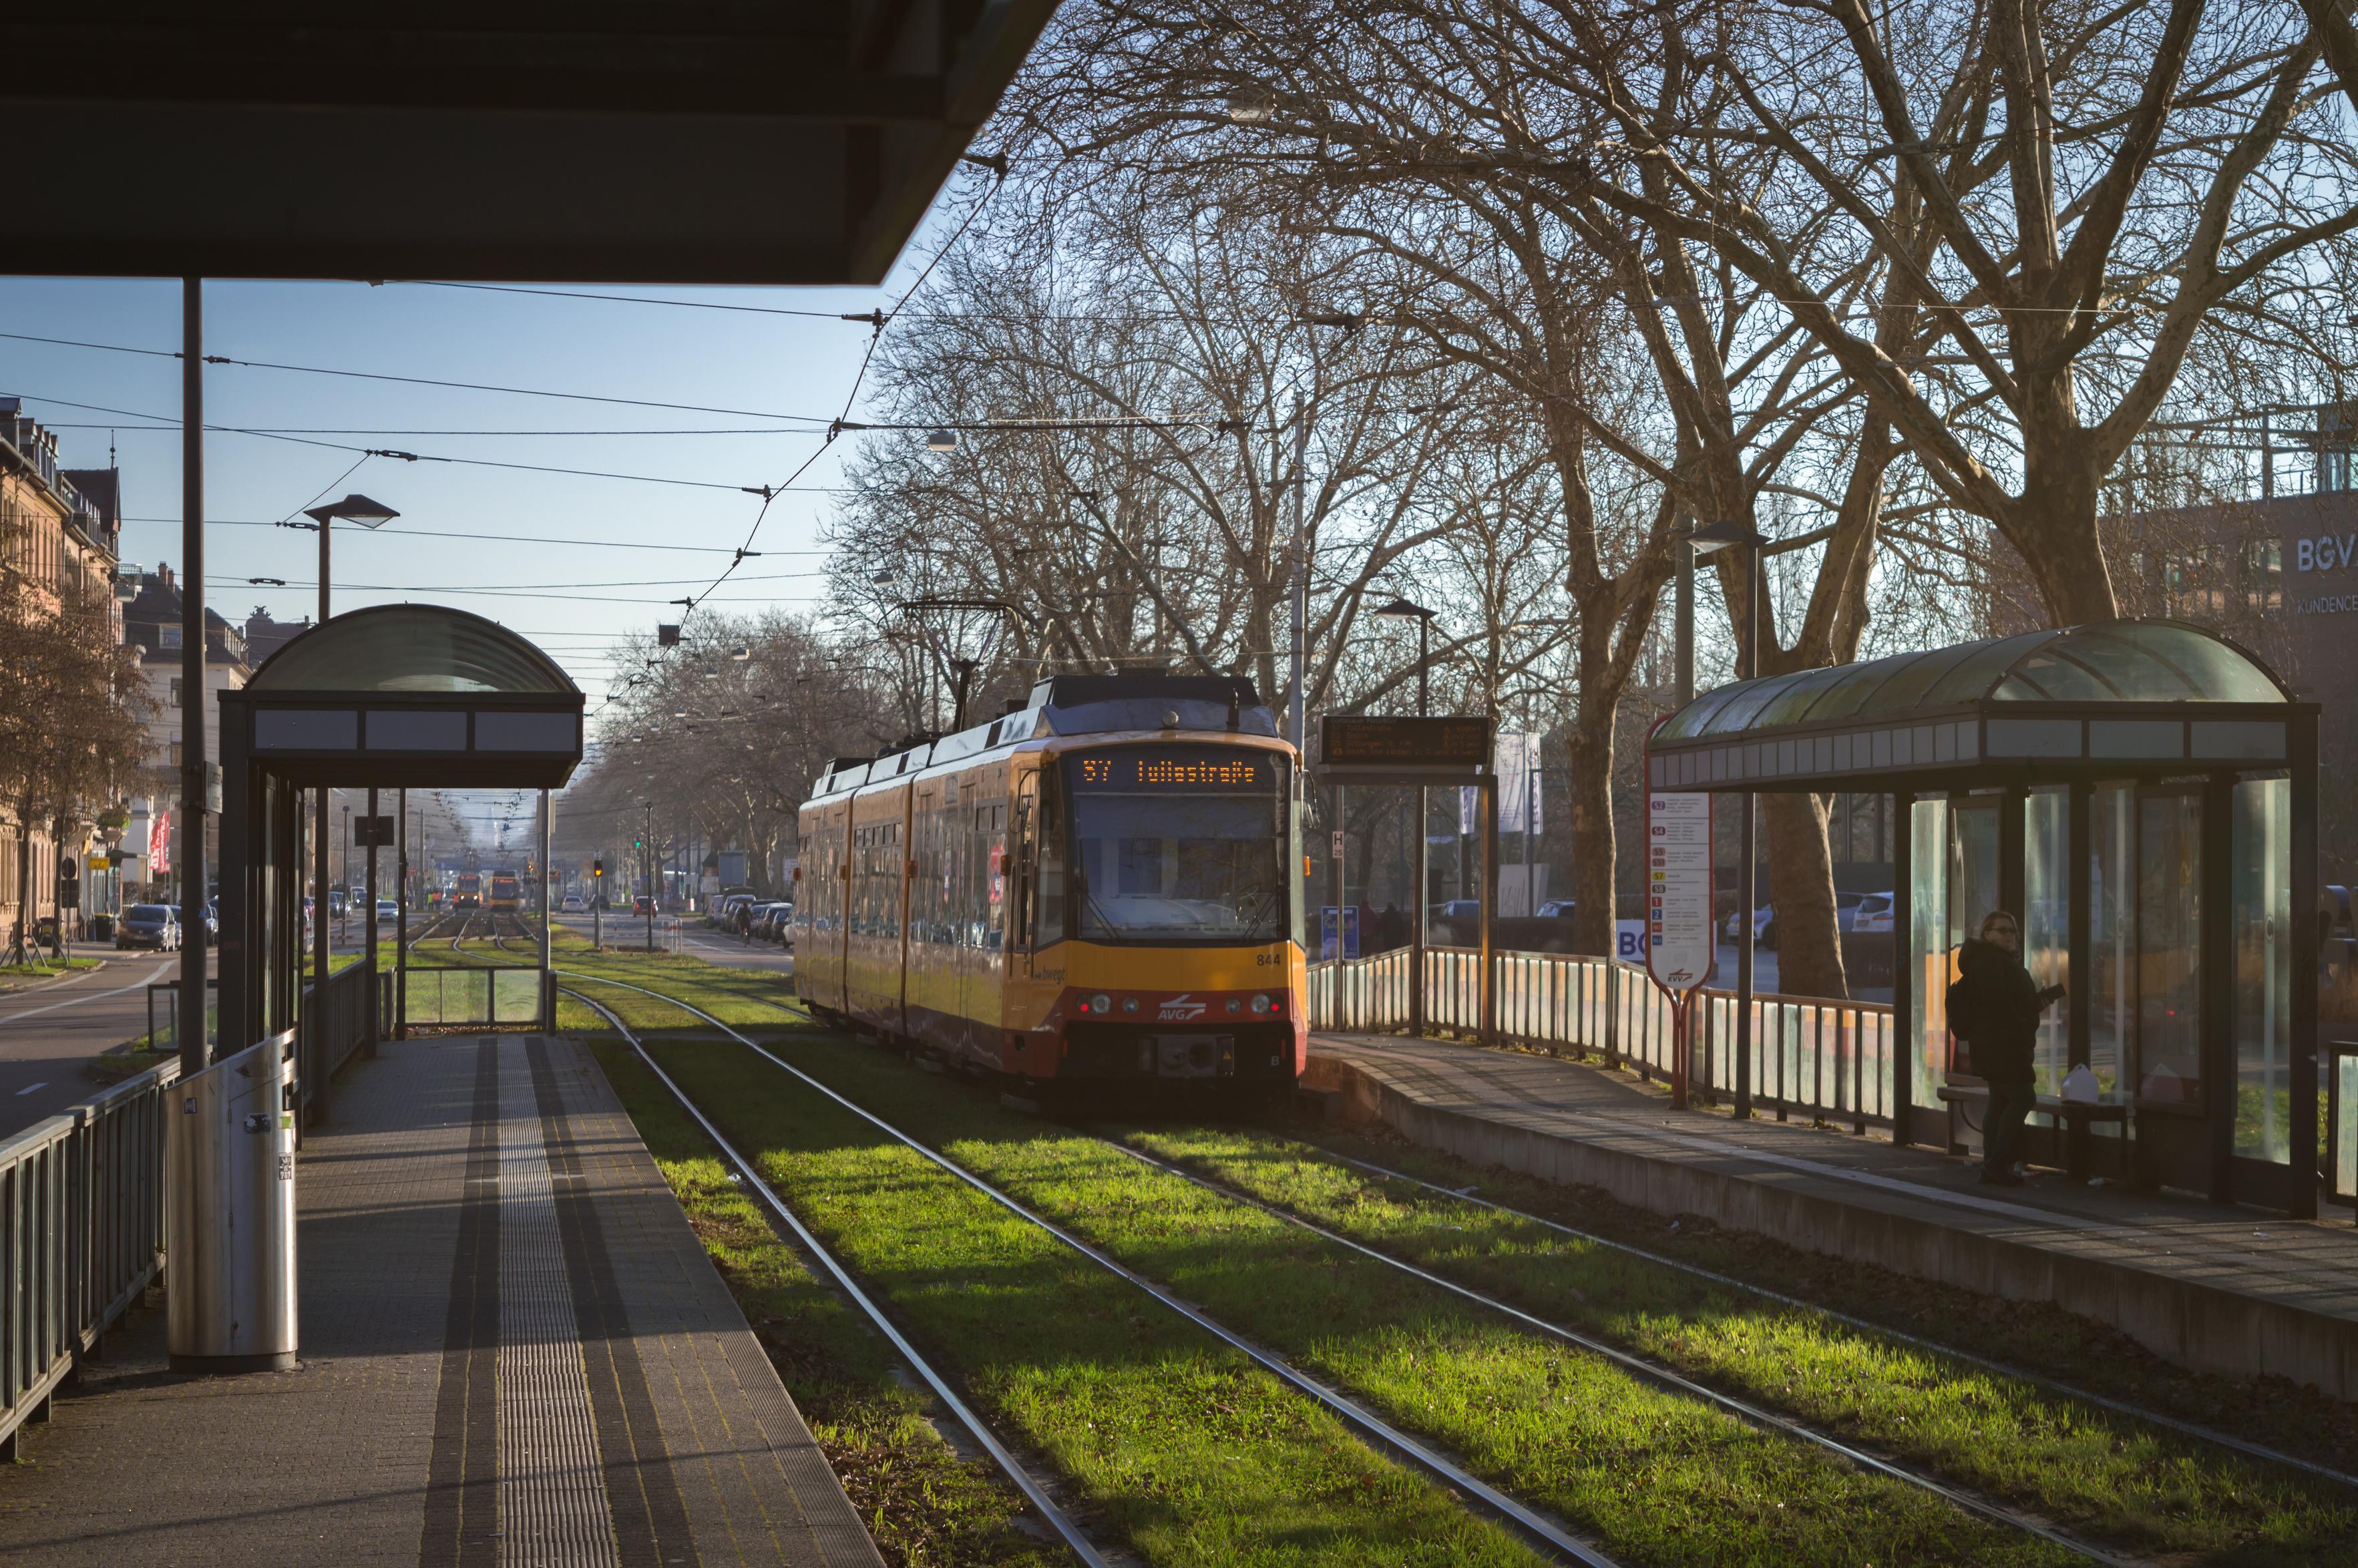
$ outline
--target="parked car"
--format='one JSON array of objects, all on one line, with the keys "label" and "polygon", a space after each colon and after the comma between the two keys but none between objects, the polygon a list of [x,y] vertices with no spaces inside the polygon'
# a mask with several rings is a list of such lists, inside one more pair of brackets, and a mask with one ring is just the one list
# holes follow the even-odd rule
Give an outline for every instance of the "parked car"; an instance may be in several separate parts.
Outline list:
[{"label": "parked car", "polygon": [[181,927],[177,911],[170,906],[160,904],[136,904],[126,909],[115,926],[114,942],[117,948],[149,947],[163,951],[178,950],[182,945]]},{"label": "parked car", "polygon": [[1895,931],[1894,909],[1895,900],[1892,892],[1863,893],[1848,927],[1853,932],[1865,934],[1878,933],[1888,935]]},{"label": "parked car", "polygon": [[[1773,904],[1762,904],[1754,913],[1754,940],[1757,946],[1772,949],[1777,946],[1776,925]],[[1738,940],[1741,934],[1741,914],[1730,914],[1725,922],[1722,930],[1722,938],[1731,943]]]}]

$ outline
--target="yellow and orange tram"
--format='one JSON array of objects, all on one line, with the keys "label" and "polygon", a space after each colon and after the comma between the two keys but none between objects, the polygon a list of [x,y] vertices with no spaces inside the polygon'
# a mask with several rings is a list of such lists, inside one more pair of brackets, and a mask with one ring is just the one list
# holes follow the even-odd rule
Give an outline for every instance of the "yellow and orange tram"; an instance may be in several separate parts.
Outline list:
[{"label": "yellow and orange tram", "polygon": [[1217,676],[1060,676],[1039,684],[1026,707],[984,725],[875,758],[837,760],[800,811],[795,918],[796,991],[807,1006],[936,1055],[1035,1082],[1198,1080],[1239,1091],[1290,1089],[1306,1058],[1304,894],[1293,773],[1298,760],[1247,681]]}]

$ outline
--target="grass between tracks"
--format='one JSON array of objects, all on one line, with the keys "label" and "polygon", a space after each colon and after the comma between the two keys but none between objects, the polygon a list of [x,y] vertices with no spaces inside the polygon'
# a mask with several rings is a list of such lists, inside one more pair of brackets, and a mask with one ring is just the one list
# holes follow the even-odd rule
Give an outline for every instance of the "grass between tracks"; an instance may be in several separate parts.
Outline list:
[{"label": "grass between tracks", "polygon": [[[1167,1128],[1130,1130],[1134,1143],[1518,1305],[1664,1360],[1699,1378],[2123,1547],[2185,1561],[2264,1564],[2358,1563],[2358,1534],[2348,1494],[2027,1384],[1435,1195],[1341,1167],[1270,1131]],[[1611,1426],[1646,1428],[1629,1453],[1644,1509],[1681,1511],[1681,1442],[1701,1444],[1690,1422],[1657,1422],[1634,1408],[1604,1419],[1605,1431],[1555,1430],[1530,1414],[1563,1392],[1560,1367],[1535,1389],[1527,1363],[1560,1350],[1542,1340],[1509,1352],[1483,1336],[1455,1342],[1416,1296],[1431,1290],[1233,1206],[861,1050],[795,1044],[794,1060],[861,1100],[990,1175],[1251,1332],[1300,1354],[1475,1459],[1477,1471],[1604,1534],[1607,1546],[1635,1561],[1980,1561],[1972,1524],[1929,1537],[1908,1535],[1905,1512],[1862,1534],[1833,1523],[1829,1552],[1793,1547],[1772,1527],[1790,1474],[1725,1473],[1721,1483],[1754,1501],[1725,1506],[1706,1530],[1742,1520],[1738,1535],[1699,1555],[1687,1541],[1628,1540],[1579,1480],[1552,1475],[1548,1451],[1616,1443]],[[1855,1476],[1840,1467],[1841,1497],[1812,1486],[1802,1494],[1810,1536],[1829,1537],[1827,1516],[1859,1508]],[[697,1005],[744,1000],[748,977],[699,965],[676,978],[711,987]],[[1329,1272],[1328,1289],[1278,1288],[1265,1271],[1282,1260]],[[1341,1280],[1390,1314],[1328,1313]],[[615,976],[689,995],[671,976],[648,979],[643,955]],[[1422,1171],[1407,1150],[1368,1150],[1371,1155],[1460,1183],[1466,1172]],[[731,1021],[776,1027],[776,1011],[754,1006]],[[1696,1489],[1693,1514],[1714,1514],[1708,1488]]]},{"label": "grass between tracks", "polygon": [[1007,1111],[957,1085],[914,1074],[884,1054],[816,1039],[788,1046],[795,1064],[1205,1308],[1217,1318],[1364,1399],[1390,1419],[1444,1444],[1481,1477],[1593,1533],[1606,1552],[1625,1563],[1658,1564],[2050,1563],[2078,1559],[2022,1532],[1977,1519],[1912,1487],[1862,1474],[1844,1463],[1642,1382],[1580,1350],[1511,1326],[1500,1317],[1239,1203],[1140,1164],[1097,1141]]},{"label": "grass between tracks", "polygon": [[[1343,1426],[1238,1356],[735,1044],[657,1044],[656,1054],[796,1209],[1007,1433],[1065,1478],[1093,1533],[1121,1539],[1150,1563],[1177,1564],[1527,1564],[1537,1561],[1520,1543],[1459,1508],[1439,1487],[1367,1451]],[[857,1422],[830,1422],[823,1396],[805,1405],[851,1486],[872,1458],[844,1429],[881,1434],[890,1465],[936,1475],[948,1462],[912,1428],[917,1402],[882,1395],[871,1372],[853,1405],[871,1413]],[[970,1555],[916,1556],[898,1542],[926,1529],[926,1483],[916,1482],[871,1503],[885,1540],[909,1562],[995,1561],[979,1543]],[[651,1076],[611,1045],[600,1052],[641,1128],[659,1128]],[[816,1314],[817,1289],[782,1250],[772,1267]],[[799,1401],[806,1390],[799,1346],[783,1359]],[[959,1486],[985,1484],[969,1466]],[[781,1337],[802,1338],[791,1316]],[[590,1028],[586,1011],[567,1022]]]},{"label": "grass between tracks", "polygon": [[1316,1148],[1255,1129],[1130,1128],[1124,1136],[1132,1146],[1208,1175],[1360,1241],[1545,1317],[1654,1357],[1710,1383],[2133,1551],[2196,1554],[2205,1561],[2291,1565],[2358,1563],[2358,1518],[2351,1494],[1999,1375],[1596,1245],[1326,1160]]}]

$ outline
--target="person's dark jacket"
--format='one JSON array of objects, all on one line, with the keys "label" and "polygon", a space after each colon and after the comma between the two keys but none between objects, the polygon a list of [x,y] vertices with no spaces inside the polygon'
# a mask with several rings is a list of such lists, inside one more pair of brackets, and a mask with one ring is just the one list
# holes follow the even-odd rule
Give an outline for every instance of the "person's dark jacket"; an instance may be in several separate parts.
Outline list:
[{"label": "person's dark jacket", "polygon": [[1964,941],[1959,952],[1960,978],[1948,991],[1949,1027],[1970,1044],[1973,1073],[1992,1084],[2019,1084],[2032,1081],[2036,1040],[2044,998],[2020,959],[2008,949],[1975,937]]}]

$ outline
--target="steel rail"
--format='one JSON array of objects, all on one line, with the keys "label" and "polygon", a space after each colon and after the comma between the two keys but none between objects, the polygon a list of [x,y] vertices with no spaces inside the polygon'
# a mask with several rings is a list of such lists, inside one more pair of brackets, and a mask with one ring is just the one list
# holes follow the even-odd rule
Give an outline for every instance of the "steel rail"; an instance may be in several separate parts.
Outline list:
[{"label": "steel rail", "polygon": [[1514,1206],[1438,1184],[1379,1163],[1347,1155],[1313,1141],[1307,1145],[1327,1159],[1422,1188],[1468,1205],[1512,1216],[1561,1234],[1787,1306],[1825,1317],[1857,1330],[2015,1379],[2263,1461],[2290,1467],[2357,1489],[2358,1476],[2249,1440],[2137,1406],[2056,1379],[1606,1237],[1585,1231]]},{"label": "steel rail", "polygon": [[1595,1356],[1644,1380],[1720,1409],[1761,1430],[1821,1447],[1859,1469],[1918,1487],[1990,1521],[2017,1529],[2113,1568],[2140,1568],[2146,1560],[2121,1557],[1997,1503],[1840,1441],[1808,1424],[1693,1380],[1671,1368],[1542,1317],[1348,1237],[1273,1203],[1098,1134],[1082,1134],[1141,1163],[1321,1238]]},{"label": "steel rail", "polygon": [[768,1184],[752,1161],[741,1154],[687,1094],[654,1061],[633,1032],[612,1011],[595,1000],[568,987],[563,990],[604,1017],[687,1113],[804,1248],[887,1339],[1067,1545],[1090,1568],[1109,1568],[1098,1549],[947,1381],[908,1340],[893,1322]]},{"label": "steel rail", "polygon": [[[2007,1378],[2264,1462],[2281,1465],[2357,1489],[2358,1476],[2276,1448],[2125,1401],[2037,1372],[1591,1232],[1372,1162],[1350,1156],[1307,1140],[1303,1141],[1324,1158],[1406,1183],[1467,1204],[1524,1219],[1556,1232],[1844,1325],[1849,1327]],[[750,999],[818,1024],[806,1010],[765,998]]]},{"label": "steel rail", "polygon": [[1375,1441],[1377,1447],[1406,1458],[1442,1483],[1476,1498],[1532,1540],[1587,1568],[1618,1568],[1613,1560],[1527,1505],[1488,1485],[1355,1400],[1294,1368],[1289,1361],[1236,1333],[1151,1279],[1136,1271],[796,1067],[710,1014],[678,999],[628,983],[562,970],[571,978],[641,992],[698,1017],[990,1199],[1217,1338]]}]

